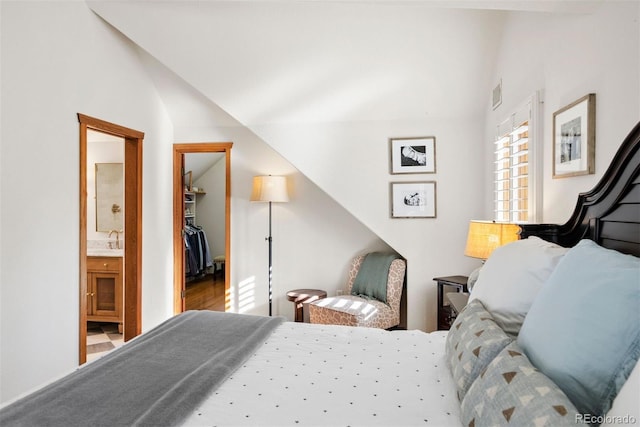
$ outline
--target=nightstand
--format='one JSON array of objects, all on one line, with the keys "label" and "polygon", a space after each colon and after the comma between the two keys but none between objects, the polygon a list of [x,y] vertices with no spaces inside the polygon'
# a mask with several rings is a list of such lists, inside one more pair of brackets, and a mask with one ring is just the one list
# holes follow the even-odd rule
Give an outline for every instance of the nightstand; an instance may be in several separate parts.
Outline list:
[{"label": "nightstand", "polygon": [[452,292],[468,292],[467,285],[468,276],[449,276],[445,277],[439,277],[433,278],[437,283],[437,330],[448,330],[455,319],[457,312],[453,310],[449,302],[445,297],[445,294]]}]

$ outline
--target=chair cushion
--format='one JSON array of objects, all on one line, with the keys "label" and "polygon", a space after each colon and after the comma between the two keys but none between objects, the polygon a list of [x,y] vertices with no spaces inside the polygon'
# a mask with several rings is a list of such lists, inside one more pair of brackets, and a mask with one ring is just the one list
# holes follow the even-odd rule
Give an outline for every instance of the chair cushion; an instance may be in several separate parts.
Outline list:
[{"label": "chair cushion", "polygon": [[399,325],[398,315],[385,303],[372,299],[370,300],[351,295],[345,295],[338,297],[331,297],[310,303],[309,308],[310,322],[318,324],[336,324],[340,325],[372,327],[386,329]]},{"label": "chair cushion", "polygon": [[458,397],[461,401],[471,385],[481,372],[502,349],[512,341],[500,327],[496,324],[491,315],[477,299],[469,303],[461,312],[452,325],[446,339],[446,361],[452,374],[457,390]]}]

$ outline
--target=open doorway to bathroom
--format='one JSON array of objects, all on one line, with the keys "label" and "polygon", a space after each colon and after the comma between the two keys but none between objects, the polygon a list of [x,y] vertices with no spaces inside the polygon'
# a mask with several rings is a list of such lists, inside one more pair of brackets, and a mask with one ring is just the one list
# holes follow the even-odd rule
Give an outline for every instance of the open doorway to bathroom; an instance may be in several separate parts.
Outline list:
[{"label": "open doorway to bathroom", "polygon": [[[141,333],[141,315],[142,169],[142,143],[144,133],[84,115],[78,114],[80,125],[80,159],[79,266],[79,364],[87,361],[87,334],[89,322],[112,324],[123,334],[123,340],[127,341]],[[116,154],[109,154],[109,158],[98,159],[89,153],[89,138],[102,140],[104,144],[121,144],[123,158],[118,158]],[[96,243],[104,244],[97,248]],[[105,146],[109,152],[112,147]]]},{"label": "open doorway to bathroom", "polygon": [[86,190],[88,203],[86,208],[87,236],[87,308],[86,312],[87,318],[86,326],[87,332],[86,355],[87,361],[92,361],[123,343],[124,307],[124,283],[123,279],[124,253],[124,216],[125,212],[124,199],[124,138],[88,129],[87,136],[86,160],[87,166]]}]

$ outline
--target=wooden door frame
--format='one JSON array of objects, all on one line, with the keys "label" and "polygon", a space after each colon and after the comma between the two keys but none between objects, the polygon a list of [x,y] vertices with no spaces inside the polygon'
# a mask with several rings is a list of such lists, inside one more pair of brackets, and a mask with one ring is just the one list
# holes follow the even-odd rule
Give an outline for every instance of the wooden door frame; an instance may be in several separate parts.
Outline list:
[{"label": "wooden door frame", "polygon": [[[182,233],[184,218],[183,175],[182,171],[184,154],[193,153],[209,153],[214,152],[225,153],[225,172],[226,176],[225,189],[225,261],[224,265],[225,289],[225,295],[229,295],[230,281],[230,235],[231,213],[230,207],[231,203],[231,154],[232,142],[223,142],[219,143],[174,143],[173,148],[173,237],[174,259],[174,315],[183,312],[185,308],[184,292],[185,286],[185,273],[184,244]],[[229,299],[225,297],[225,311],[228,310]]]},{"label": "wooden door frame", "polygon": [[119,137],[124,138],[124,185],[125,189],[124,200],[125,209],[124,220],[124,297],[124,340],[128,341],[141,333],[142,261],[142,145],[144,133],[82,114],[77,113],[80,126],[80,238],[79,263],[80,267],[79,288],[80,293],[79,340],[79,364],[86,362],[87,310],[87,210],[87,130],[89,129]]}]

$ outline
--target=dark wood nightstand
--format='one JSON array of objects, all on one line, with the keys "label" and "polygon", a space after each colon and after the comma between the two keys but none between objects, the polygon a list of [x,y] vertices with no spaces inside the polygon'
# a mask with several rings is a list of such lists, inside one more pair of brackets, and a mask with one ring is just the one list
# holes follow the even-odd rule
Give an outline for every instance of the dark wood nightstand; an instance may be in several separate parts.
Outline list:
[{"label": "dark wood nightstand", "polygon": [[439,277],[433,278],[437,283],[437,330],[448,330],[458,314],[452,308],[447,300],[445,300],[445,294],[451,292],[468,292],[467,285],[468,276],[449,276],[445,277]]}]

